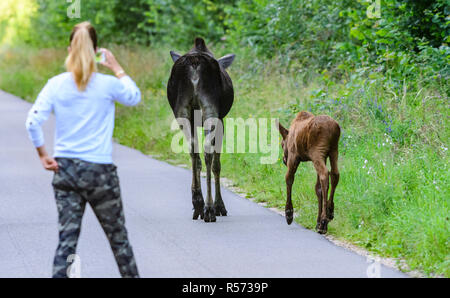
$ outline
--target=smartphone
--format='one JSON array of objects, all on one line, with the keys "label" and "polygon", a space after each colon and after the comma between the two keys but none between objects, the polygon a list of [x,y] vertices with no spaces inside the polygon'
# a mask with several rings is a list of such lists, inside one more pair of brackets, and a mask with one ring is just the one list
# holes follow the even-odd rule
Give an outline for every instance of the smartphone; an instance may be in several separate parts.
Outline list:
[{"label": "smartphone", "polygon": [[96,59],[95,57],[96,63],[101,63],[105,62],[106,59],[105,54],[103,51],[98,51],[96,54]]}]

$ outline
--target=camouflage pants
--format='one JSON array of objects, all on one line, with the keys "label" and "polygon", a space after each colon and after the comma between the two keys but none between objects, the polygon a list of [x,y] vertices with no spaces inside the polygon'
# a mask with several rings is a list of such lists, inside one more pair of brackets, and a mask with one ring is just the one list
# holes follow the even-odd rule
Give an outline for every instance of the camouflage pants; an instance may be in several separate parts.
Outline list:
[{"label": "camouflage pants", "polygon": [[59,242],[54,259],[53,272],[53,277],[67,277],[67,270],[70,265],[67,260],[70,255],[75,253],[86,203],[90,204],[109,241],[122,277],[139,277],[132,249],[128,239],[120,193],[119,182],[115,164],[96,164],[77,159],[61,158],[56,158],[60,170],[55,174],[52,182],[58,211],[59,223]]}]

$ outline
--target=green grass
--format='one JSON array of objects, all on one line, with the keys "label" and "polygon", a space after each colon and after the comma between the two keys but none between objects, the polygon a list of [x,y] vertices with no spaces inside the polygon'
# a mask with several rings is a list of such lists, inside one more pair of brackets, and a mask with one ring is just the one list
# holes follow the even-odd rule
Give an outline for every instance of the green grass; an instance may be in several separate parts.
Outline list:
[{"label": "green grass", "polygon": [[[345,74],[338,80],[329,78],[335,74],[314,75],[313,69],[287,75],[279,69],[277,61],[260,61],[242,49],[230,71],[236,91],[235,103],[228,117],[277,117],[287,126],[298,110],[309,110],[317,114],[327,114],[338,120],[342,128],[339,165],[341,177],[335,196],[335,218],[329,225],[329,233],[383,256],[405,259],[410,268],[432,275],[450,276],[449,171],[448,163],[449,129],[449,110],[448,87],[446,82],[430,82],[420,77],[399,81],[390,80],[379,73],[368,70]],[[115,139],[123,144],[172,162],[191,164],[187,154],[173,154],[170,149],[172,136],[178,132],[169,130],[173,118],[166,96],[166,86],[171,64],[168,48],[116,47],[112,50],[143,91],[143,103],[133,108],[117,107]],[[63,71],[65,50],[16,48],[1,50],[0,55],[0,88],[32,102],[48,78]],[[259,162],[261,154],[226,154],[222,154],[222,174],[258,200],[267,202],[269,206],[284,208],[286,192],[284,178],[286,169],[279,158],[276,164],[264,165]],[[302,163],[298,170],[293,191],[294,207],[298,216],[296,220],[305,227],[314,229],[317,212],[317,200],[314,193],[315,173],[311,163]],[[225,54],[224,49],[216,48],[217,54]]]}]

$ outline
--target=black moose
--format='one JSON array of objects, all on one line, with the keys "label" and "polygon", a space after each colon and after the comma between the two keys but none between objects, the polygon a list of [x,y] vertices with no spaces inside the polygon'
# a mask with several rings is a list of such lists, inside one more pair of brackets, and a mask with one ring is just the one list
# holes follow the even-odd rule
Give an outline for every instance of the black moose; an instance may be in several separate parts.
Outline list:
[{"label": "black moose", "polygon": [[[196,38],[192,49],[184,56],[171,51],[170,53],[174,63],[167,87],[167,94],[169,103],[190,145],[190,154],[192,162],[193,177],[192,182],[192,201],[194,209],[193,217],[194,221],[200,216],[206,222],[216,222],[216,216],[226,216],[227,212],[221,196],[220,187],[220,172],[221,168],[220,155],[223,133],[223,119],[231,109],[234,98],[234,92],[232,82],[225,69],[230,66],[235,58],[233,53],[216,60],[205,44],[203,38]],[[200,177],[202,165],[198,148],[197,127],[203,127],[205,135],[204,153],[206,168],[207,189],[206,206],[203,198]],[[213,202],[211,191],[211,169],[215,179],[215,201]],[[202,114],[200,123],[194,120],[196,114]],[[185,127],[187,122],[189,129]]]}]

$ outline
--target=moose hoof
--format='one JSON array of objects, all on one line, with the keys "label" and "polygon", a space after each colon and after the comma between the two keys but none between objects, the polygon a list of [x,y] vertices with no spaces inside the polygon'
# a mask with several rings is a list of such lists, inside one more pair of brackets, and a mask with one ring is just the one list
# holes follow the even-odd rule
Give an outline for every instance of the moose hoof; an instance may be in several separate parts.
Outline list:
[{"label": "moose hoof", "polygon": [[326,234],[327,232],[327,228],[328,222],[327,220],[323,220],[319,223],[317,223],[316,229],[319,234]]},{"label": "moose hoof", "polygon": [[207,222],[216,222],[216,217],[214,207],[205,207],[204,210],[204,221]]},{"label": "moose hoof", "polygon": [[331,208],[327,208],[327,217],[329,221],[333,220],[334,218],[334,212]]},{"label": "moose hoof", "polygon": [[293,221],[293,209],[288,209],[286,210],[285,211],[285,215],[287,224],[290,225]]},{"label": "moose hoof", "polygon": [[204,202],[203,197],[201,193],[201,190],[200,192],[196,191],[193,191],[192,196],[193,210],[194,208],[193,216],[193,220],[197,220],[199,216],[202,220],[204,217]]},{"label": "moose hoof", "polygon": [[215,215],[218,216],[227,216],[227,211],[225,207],[225,205],[224,207],[222,203],[222,206],[214,206],[215,211]]},{"label": "moose hoof", "polygon": [[194,209],[193,216],[193,220],[197,220],[200,217],[202,219],[204,218],[204,214],[203,209],[199,211],[199,210]]}]

